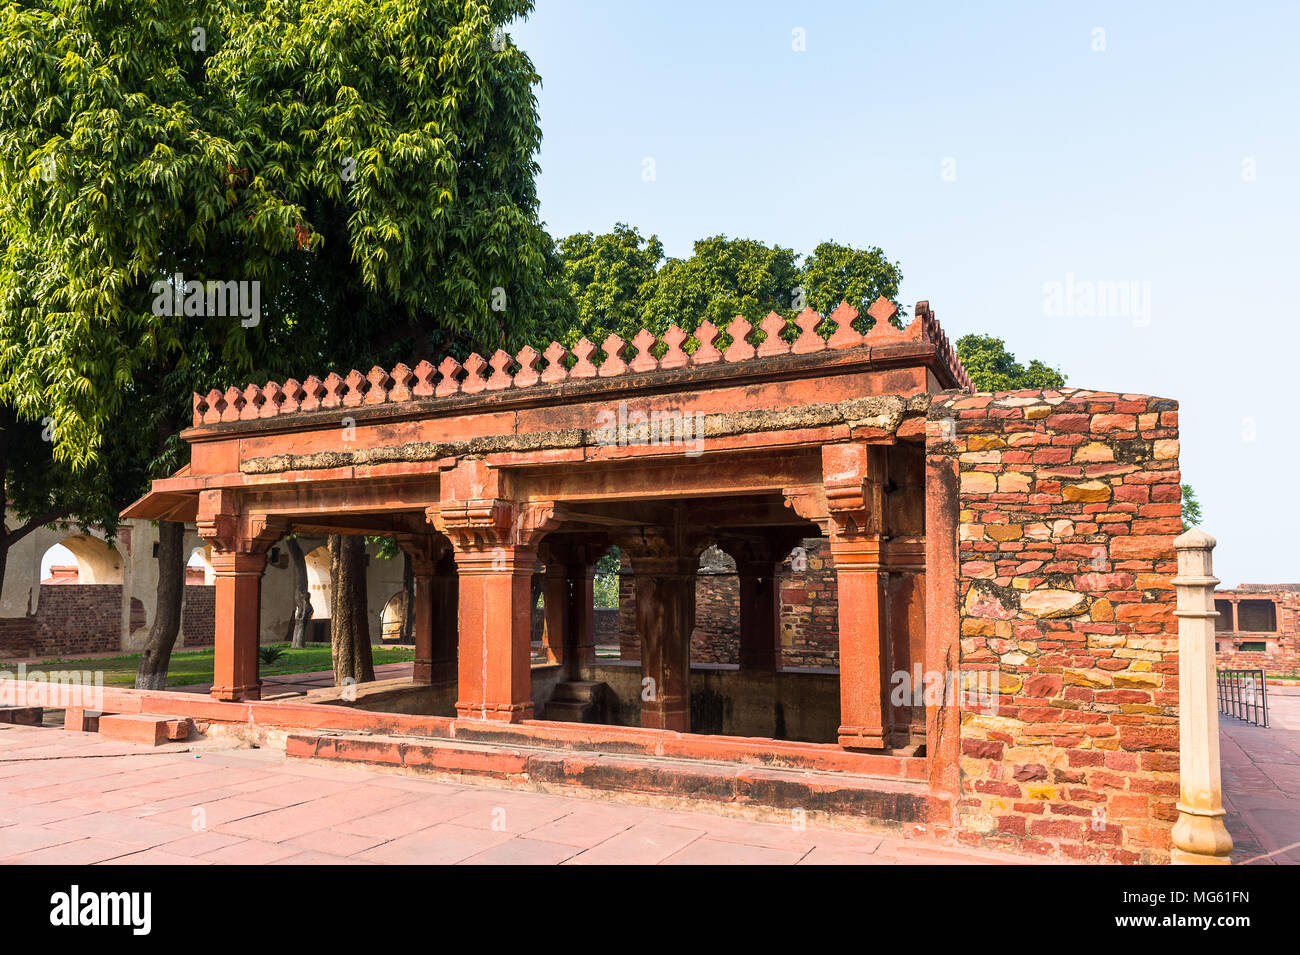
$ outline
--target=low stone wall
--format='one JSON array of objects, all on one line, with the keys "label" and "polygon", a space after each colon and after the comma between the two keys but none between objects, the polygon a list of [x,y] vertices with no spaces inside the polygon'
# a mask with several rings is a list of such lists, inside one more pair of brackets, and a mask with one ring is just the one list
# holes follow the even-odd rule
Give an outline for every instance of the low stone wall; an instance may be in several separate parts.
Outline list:
[{"label": "low stone wall", "polygon": [[[1176,402],[1144,396],[1078,391],[1021,391],[991,395],[945,395],[933,403],[927,426],[930,539],[951,540],[959,563],[955,575],[939,561],[930,567],[927,615],[934,640],[955,616],[963,684],[992,691],[961,696],[957,822],[965,841],[1078,858],[1152,862],[1167,861],[1179,787],[1178,680],[1173,538],[1181,531]],[[938,723],[957,718],[949,707]]]},{"label": "low stone wall", "polygon": [[117,653],[121,648],[123,587],[118,584],[61,584],[40,587],[36,614],[26,617],[0,620],[0,650],[10,656],[59,656],[102,652]]},{"label": "low stone wall", "polygon": [[1286,676],[1300,673],[1300,658],[1295,651],[1284,646],[1271,650],[1262,651],[1228,650],[1216,652],[1216,664],[1219,669],[1254,669],[1263,670],[1269,676]]}]

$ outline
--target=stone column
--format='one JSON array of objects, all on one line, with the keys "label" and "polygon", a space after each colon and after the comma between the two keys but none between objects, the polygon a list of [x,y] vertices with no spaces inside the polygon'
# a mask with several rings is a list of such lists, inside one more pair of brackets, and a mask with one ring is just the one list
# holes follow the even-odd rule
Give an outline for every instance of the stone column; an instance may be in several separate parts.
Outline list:
[{"label": "stone column", "polygon": [[735,559],[738,579],[740,636],[739,643],[739,665],[742,670],[773,672],[779,667],[780,612],[779,585],[781,563],[794,545],[784,546],[784,540],[735,542],[723,540],[722,545]]},{"label": "stone column", "polygon": [[443,539],[430,534],[398,534],[395,539],[410,560],[413,594],[413,636],[415,644],[415,657],[413,669],[413,683],[430,684],[434,679],[434,638],[437,622],[437,589],[434,582],[438,561],[449,544]]},{"label": "stone column", "polygon": [[642,726],[686,732],[690,730],[690,640],[695,621],[695,593],[698,552],[674,539],[675,535],[649,534],[627,539],[619,544],[629,557],[633,572],[637,629],[641,650],[642,688]]},{"label": "stone column", "polygon": [[885,478],[885,448],[853,443],[823,446],[823,473],[829,519],[829,541],[837,582],[841,707],[841,724],[837,735],[840,746],[850,749],[886,749],[889,737],[887,607],[882,549],[883,485]]},{"label": "stone column", "polygon": [[226,701],[255,700],[260,698],[259,664],[261,583],[268,550],[289,528],[283,519],[247,512],[236,492],[227,489],[201,491],[195,522],[200,536],[212,546],[211,562],[215,579],[215,613],[214,680],[210,693],[216,699]]},{"label": "stone column", "polygon": [[566,650],[568,679],[577,680],[586,678],[596,663],[596,647],[594,593],[594,578],[597,565],[593,562],[571,565],[570,614],[572,643]]},{"label": "stone column", "polygon": [[430,519],[452,541],[458,573],[459,640],[456,711],[461,718],[513,722],[532,718],[531,679],[531,585],[543,524],[553,516],[553,505],[526,504],[499,498],[446,501],[430,509]]},{"label": "stone column", "polygon": [[431,580],[433,619],[432,625],[430,679],[432,683],[439,684],[449,683],[457,679],[458,635],[458,576],[453,554],[449,547],[438,564]]},{"label": "stone column", "polygon": [[214,678],[210,693],[215,699],[225,701],[256,700],[260,698],[259,662],[260,628],[260,596],[262,577],[267,558],[266,552],[250,553],[219,549],[214,546],[211,561],[215,578],[215,615]]},{"label": "stone column", "polygon": [[1172,580],[1177,590],[1177,616],[1179,627],[1179,694],[1180,782],[1179,815],[1172,831],[1171,861],[1175,864],[1228,864],[1232,843],[1223,819],[1214,641],[1215,629],[1214,588],[1221,582],[1212,575],[1212,553],[1216,539],[1194,528],[1174,540],[1178,558],[1178,576]]},{"label": "stone column", "polygon": [[543,647],[548,663],[561,664],[567,662],[566,651],[570,638],[572,603],[572,584],[569,566],[555,558],[547,559],[549,555],[542,554],[546,565],[544,588],[545,625],[543,635]]}]

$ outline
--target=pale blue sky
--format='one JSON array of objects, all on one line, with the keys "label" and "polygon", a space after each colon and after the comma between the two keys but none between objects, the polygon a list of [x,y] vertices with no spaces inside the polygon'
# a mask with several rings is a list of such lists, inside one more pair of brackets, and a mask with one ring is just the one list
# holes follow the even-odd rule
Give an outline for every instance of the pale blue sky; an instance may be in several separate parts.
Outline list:
[{"label": "pale blue sky", "polygon": [[[669,255],[687,255],[695,239],[720,232],[810,251],[822,239],[881,247],[904,268],[903,302],[928,299],[951,338],[976,330],[1002,336],[1015,353],[1060,366],[1073,386],[1157,394],[1181,402],[1183,475],[1201,493],[1207,530],[1219,539],[1215,568],[1225,583],[1299,581],[1294,370],[1298,361],[1294,280],[1300,269],[1300,3],[1012,3],[576,2],[541,0],[532,18],[510,30],[542,74],[541,212],[553,235],[608,230],[620,220],[662,237]],[[1135,303],[1122,315],[1050,315],[1045,285],[1137,282]],[[642,178],[646,158],[654,159],[654,181]],[[806,49],[795,51],[795,29],[803,29]]]}]

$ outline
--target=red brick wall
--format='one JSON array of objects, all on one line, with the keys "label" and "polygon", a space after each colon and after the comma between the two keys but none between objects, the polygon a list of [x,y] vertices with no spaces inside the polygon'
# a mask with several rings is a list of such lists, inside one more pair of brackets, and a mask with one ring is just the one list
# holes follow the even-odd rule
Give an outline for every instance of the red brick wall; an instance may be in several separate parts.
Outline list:
[{"label": "red brick wall", "polygon": [[839,664],[838,615],[837,585],[828,542],[821,538],[811,538],[801,541],[803,570],[793,569],[788,562],[780,584],[781,616],[781,665],[787,667],[837,668]]},{"label": "red brick wall", "polygon": [[215,628],[215,585],[185,585],[182,618],[182,634],[185,647],[195,647],[210,646],[214,644]]},{"label": "red brick wall", "polygon": [[37,612],[31,617],[0,620],[0,649],[10,655],[54,656],[102,652],[118,652],[121,646],[122,615],[122,586],[112,584],[86,585],[76,584],[40,586]]},{"label": "red brick wall", "polygon": [[1173,538],[1181,531],[1176,402],[1149,397],[1069,390],[938,397],[929,411],[927,454],[958,469],[960,666],[965,683],[983,679],[996,688],[987,706],[966,698],[961,707],[958,822],[966,841],[1070,857],[1122,861],[1167,861],[1178,790],[1177,668]]}]

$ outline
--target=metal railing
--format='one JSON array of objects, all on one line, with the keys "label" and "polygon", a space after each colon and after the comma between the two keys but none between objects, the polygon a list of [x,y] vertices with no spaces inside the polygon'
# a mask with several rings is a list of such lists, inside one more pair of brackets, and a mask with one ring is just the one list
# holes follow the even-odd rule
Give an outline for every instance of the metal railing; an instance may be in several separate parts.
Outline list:
[{"label": "metal railing", "polygon": [[1230,669],[1217,671],[1217,684],[1219,713],[1265,728],[1269,727],[1265,671],[1261,669],[1251,670]]}]

